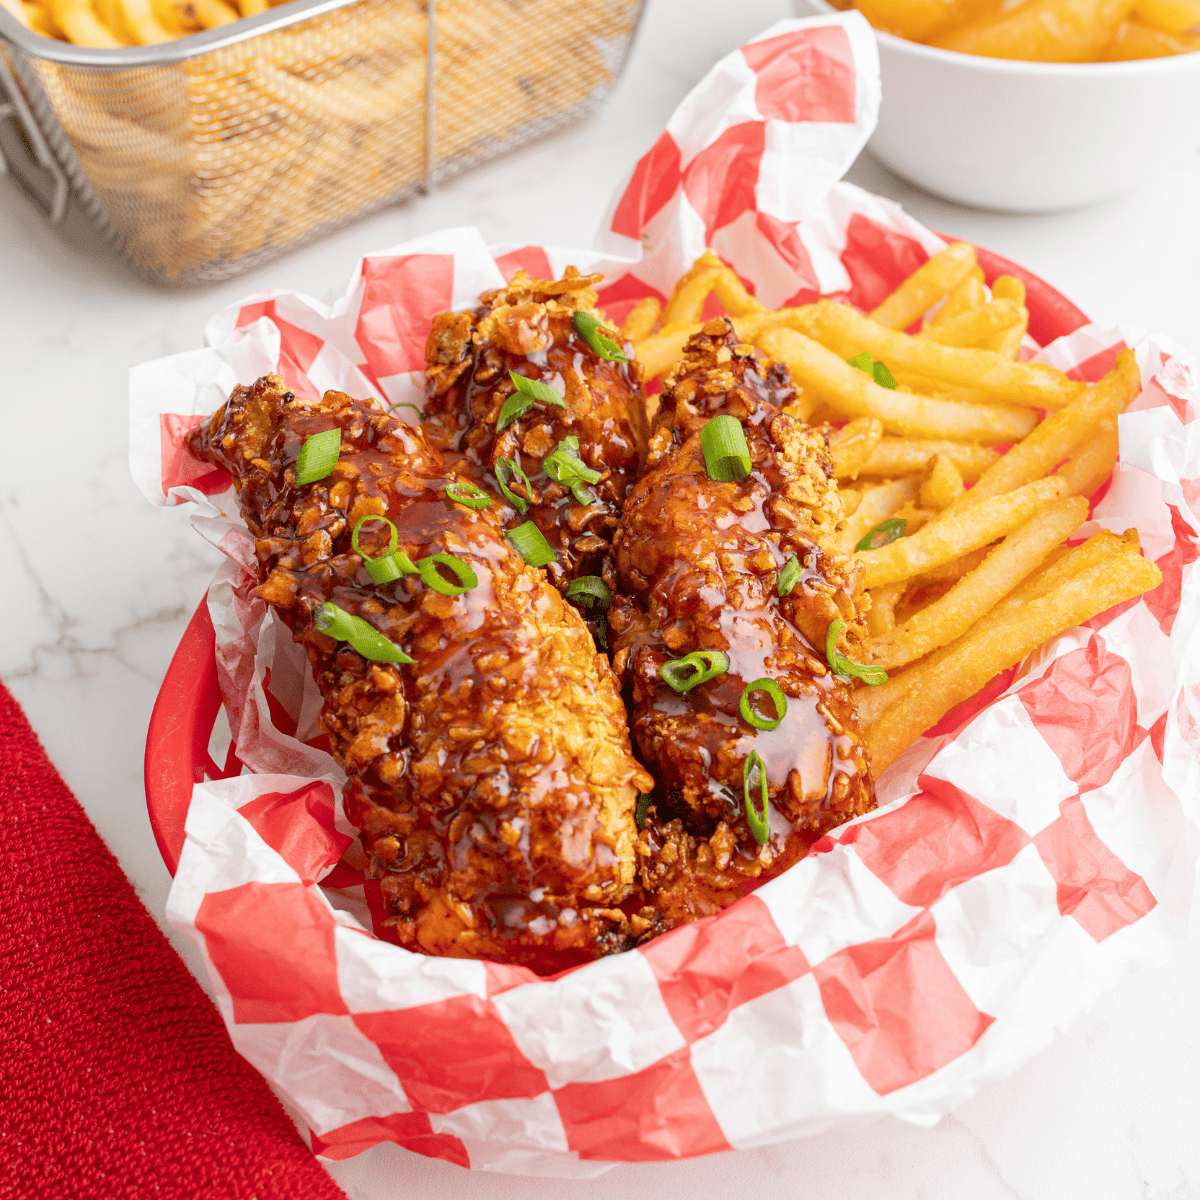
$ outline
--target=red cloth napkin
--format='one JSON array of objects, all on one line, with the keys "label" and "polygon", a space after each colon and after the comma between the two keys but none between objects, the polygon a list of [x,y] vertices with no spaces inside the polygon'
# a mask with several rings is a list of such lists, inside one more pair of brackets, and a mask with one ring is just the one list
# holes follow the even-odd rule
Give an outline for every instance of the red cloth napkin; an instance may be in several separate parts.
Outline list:
[{"label": "red cloth napkin", "polygon": [[48,759],[18,705],[0,684],[0,1195],[30,1200],[101,1200],[198,1198],[217,1200],[345,1200],[344,1194],[316,1162],[264,1081],[232,1047],[218,1013],[142,906],[127,878]]}]

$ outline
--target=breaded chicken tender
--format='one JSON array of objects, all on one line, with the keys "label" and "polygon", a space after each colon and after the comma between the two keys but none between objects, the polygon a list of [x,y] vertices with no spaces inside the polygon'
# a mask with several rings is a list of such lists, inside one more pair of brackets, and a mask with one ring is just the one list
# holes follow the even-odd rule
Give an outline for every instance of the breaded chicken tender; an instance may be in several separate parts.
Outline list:
[{"label": "breaded chicken tender", "polygon": [[[848,686],[830,671],[823,651],[832,621],[844,621],[851,640],[862,633],[863,596],[861,568],[829,547],[842,512],[824,435],[775,406],[793,395],[784,369],[760,361],[723,318],[710,322],[688,344],[684,360],[665,384],[661,413],[667,414],[651,442],[651,468],[630,494],[614,545],[613,587],[617,594],[609,613],[616,669],[629,688],[634,743],[656,780],[653,810],[642,838],[643,886],[662,928],[728,903],[765,872],[774,875],[801,857],[823,832],[874,807],[871,777]],[[739,419],[753,464],[749,476],[735,483],[709,479],[700,434],[709,418],[727,414]],[[696,651],[721,651],[729,659],[727,672],[682,693],[661,678],[663,664]],[[774,680],[786,697],[786,714],[773,730],[757,728],[740,716],[739,703],[748,684],[764,678]],[[760,845],[748,820],[743,781],[750,754],[761,756],[768,786],[768,838]],[[787,596],[778,595],[779,574],[794,555],[799,571]],[[752,699],[752,710],[773,719],[776,711],[760,693]],[[749,789],[758,803],[758,775]]]},{"label": "breaded chicken tender", "polygon": [[[379,402],[328,391],[321,400],[296,400],[278,376],[265,376],[250,388],[240,387],[188,443],[196,456],[232,472],[243,516],[256,539],[261,596],[273,606],[307,650],[324,702],[320,722],[346,775],[346,811],[358,828],[401,945],[431,954],[490,957],[549,973],[628,946],[630,929],[619,904],[629,896],[635,877],[635,803],[651,782],[631,754],[625,714],[611,671],[575,610],[513,549],[501,525],[510,512],[494,492],[488,508],[468,508],[446,497],[446,487],[467,481],[420,432],[385,415]],[[374,584],[363,560],[388,554],[390,531],[382,520],[362,524],[356,553],[351,534],[367,516],[386,517],[395,525],[398,547],[414,565],[435,555],[453,555],[478,581],[460,595],[445,594],[412,572],[386,584]],[[318,627],[317,610],[326,601],[363,620],[415,661],[410,664],[368,660],[348,641],[338,641]],[[306,438],[338,428],[342,451],[329,476],[297,487],[296,459]]]},{"label": "breaded chicken tender", "polygon": [[[557,557],[546,570],[559,588],[581,575],[598,574],[645,452],[645,410],[638,364],[604,359],[573,325],[574,313],[589,313],[603,321],[592,286],[603,277],[568,269],[560,281],[535,280],[520,271],[506,287],[484,294],[476,310],[435,316],[427,347],[427,395],[423,430],[431,445],[464,455],[491,481],[501,480],[514,498],[509,503],[541,530]],[[541,399],[498,429],[504,405],[517,391],[509,372],[549,385],[563,399],[563,407]],[[572,478],[561,469],[564,454],[577,456],[590,478]]]}]

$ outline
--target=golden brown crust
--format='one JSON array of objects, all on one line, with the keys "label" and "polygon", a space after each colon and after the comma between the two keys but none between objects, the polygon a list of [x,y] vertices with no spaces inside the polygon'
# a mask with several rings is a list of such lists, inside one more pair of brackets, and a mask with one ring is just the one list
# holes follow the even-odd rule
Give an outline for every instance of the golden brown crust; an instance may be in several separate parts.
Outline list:
[{"label": "golden brown crust", "polygon": [[[402,944],[428,953],[493,957],[551,972],[627,945],[629,930],[617,905],[630,892],[635,870],[634,802],[650,781],[630,754],[625,714],[611,671],[578,615],[514,550],[503,532],[504,505],[474,511],[444,499],[443,490],[459,476],[418,431],[386,416],[379,404],[329,392],[319,401],[296,401],[274,375],[234,394],[190,442],[194,454],[233,473],[244,517],[257,539],[261,595],[274,605],[308,651],[325,703],[320,721],[347,775],[347,814],[358,825]],[[392,585],[375,585],[351,545],[351,530],[367,514],[386,515],[398,529],[399,545],[415,562],[434,553],[451,553],[472,567],[479,585],[459,597],[441,595],[410,574]],[[417,660],[413,665],[370,662],[314,627],[313,613],[327,599],[368,622]],[[294,486],[294,463],[304,438],[335,426],[342,431],[342,455],[330,478],[304,487]],[[360,545],[373,556],[386,550],[386,529],[379,523],[363,528]]]},{"label": "golden brown crust", "polygon": [[[637,365],[602,360],[575,331],[571,315],[577,311],[595,312],[597,276],[583,276],[569,267],[560,281],[534,280],[520,272],[506,287],[483,295],[479,307],[471,313],[449,313],[435,316],[427,347],[426,439],[449,453],[462,453],[492,481],[499,458],[521,463],[534,494],[525,497],[520,483],[508,486],[531,503],[521,519],[533,519],[559,557],[547,568],[551,579],[560,588],[579,575],[598,574],[625,501],[645,453],[644,404]],[[542,471],[542,463],[563,438],[578,437],[580,459],[602,476],[580,492],[594,498],[586,505]],[[566,408],[540,403],[497,433],[496,423],[505,400],[515,392],[509,370],[549,384],[565,399]]]},{"label": "golden brown crust", "polygon": [[[779,372],[748,354],[733,353],[734,334],[722,318],[691,340],[683,367],[669,380],[666,407],[679,424],[662,425],[655,439],[658,461],[632,490],[614,546],[613,583],[618,593],[609,614],[615,668],[630,690],[633,740],[657,781],[651,836],[669,847],[672,865],[686,858],[691,887],[716,882],[714,903],[736,897],[736,875],[774,874],[799,857],[822,832],[874,807],[871,778],[848,687],[830,672],[823,657],[826,630],[838,618],[860,634],[865,603],[860,568],[828,547],[841,513],[824,436],[764,400],[760,381]],[[753,466],[743,481],[727,484],[709,479],[699,436],[704,422],[723,411],[740,417]],[[729,657],[729,672],[681,695],[659,677],[662,664],[697,650],[721,650]],[[770,842],[760,849],[744,815],[743,768],[752,751],[764,759],[772,808]],[[739,716],[738,704],[745,686],[763,676],[776,680],[788,698],[787,714],[775,731],[757,730]],[[661,910],[684,901],[679,865],[651,887]],[[777,596],[778,573],[794,554],[802,565],[799,580],[786,598]],[[643,852],[645,885],[662,861]],[[675,835],[666,831],[672,816],[684,822]],[[685,842],[688,832],[709,843]]]}]

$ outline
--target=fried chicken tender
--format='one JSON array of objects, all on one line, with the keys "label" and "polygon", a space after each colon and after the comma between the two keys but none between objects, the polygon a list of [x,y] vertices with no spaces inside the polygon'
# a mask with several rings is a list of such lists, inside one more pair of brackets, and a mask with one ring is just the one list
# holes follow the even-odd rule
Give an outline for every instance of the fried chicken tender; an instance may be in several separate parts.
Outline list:
[{"label": "fried chicken tender", "polygon": [[[792,396],[784,368],[758,360],[753,348],[739,344],[728,321],[720,317],[690,340],[681,366],[664,384],[662,412],[670,415],[651,440],[651,468],[630,494],[615,542],[611,585],[617,593],[609,612],[616,670],[631,690],[631,726],[640,756],[656,777],[653,810],[641,837],[642,883],[658,929],[721,907],[745,891],[750,880],[786,869],[825,831],[874,807],[871,777],[848,686],[830,671],[824,657],[825,634],[834,619],[846,622],[849,641],[862,636],[865,606],[861,568],[829,546],[842,513],[825,437],[774,404]],[[737,483],[709,479],[699,433],[707,419],[725,412],[741,420],[752,462],[750,475]],[[703,649],[726,653],[729,671],[679,694],[659,676],[663,663]],[[773,678],[787,697],[786,715],[774,730],[757,729],[739,715],[739,702],[748,683]],[[760,847],[746,817],[742,771],[752,751],[763,759],[769,794],[769,840]],[[794,554],[801,573],[787,597],[777,595],[779,573]],[[776,713],[761,693],[750,703],[770,720]]]},{"label": "fried chicken tender", "polygon": [[[547,569],[552,581],[561,588],[579,575],[598,574],[645,452],[645,408],[638,365],[600,358],[571,323],[574,312],[597,313],[593,287],[603,276],[584,276],[570,266],[560,281],[535,280],[520,271],[506,287],[483,295],[476,310],[435,316],[427,347],[426,439],[437,448],[462,453],[493,480],[515,463],[528,478],[528,488],[515,473],[504,482],[517,499],[513,507],[537,525],[558,557]],[[497,422],[504,403],[516,390],[509,371],[550,385],[564,400],[565,408],[541,401],[497,432]],[[600,478],[574,486],[542,467],[546,459],[569,437],[579,441],[575,453]]]},{"label": "fried chicken tender", "polygon": [[[631,755],[625,713],[612,674],[576,611],[513,549],[502,529],[503,503],[476,511],[445,498],[446,486],[464,480],[420,432],[386,416],[380,404],[331,391],[314,401],[295,399],[278,376],[241,388],[189,440],[195,456],[231,471],[245,520],[256,539],[261,597],[270,602],[307,650],[325,703],[319,721],[347,775],[346,812],[357,826],[401,945],[431,954],[496,958],[549,973],[629,945],[628,919],[618,906],[630,893],[635,873],[635,803],[651,782]],[[350,539],[364,516],[384,516],[394,523],[400,548],[414,563],[438,553],[454,555],[474,572],[478,584],[461,595],[444,595],[411,573],[390,584],[375,584]],[[326,600],[367,622],[415,660],[412,665],[373,661],[317,629],[313,615]],[[341,456],[327,479],[296,487],[296,458],[307,437],[334,428],[341,430]],[[359,546],[373,559],[387,553],[390,532],[381,520],[360,529]]]}]

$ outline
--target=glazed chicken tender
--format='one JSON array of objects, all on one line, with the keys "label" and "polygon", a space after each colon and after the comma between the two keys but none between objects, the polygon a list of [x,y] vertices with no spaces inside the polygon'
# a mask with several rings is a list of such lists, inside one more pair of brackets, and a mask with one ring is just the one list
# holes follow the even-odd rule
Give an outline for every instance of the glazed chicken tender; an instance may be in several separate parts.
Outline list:
[{"label": "glazed chicken tender", "polygon": [[[427,953],[498,958],[545,974],[629,945],[628,921],[618,906],[630,893],[635,874],[635,803],[651,782],[631,755],[625,714],[612,674],[578,614],[513,548],[500,525],[507,509],[494,494],[488,507],[473,509],[446,497],[447,486],[470,486],[419,431],[386,416],[380,403],[328,391],[321,400],[297,400],[278,376],[239,389],[189,441],[195,456],[232,472],[244,518],[256,539],[261,596],[271,604],[306,648],[325,703],[319,721],[348,777],[345,805],[361,836],[401,945]],[[435,555],[453,555],[477,581],[461,594],[444,594],[415,571],[377,585],[364,562],[389,553],[389,526],[363,517],[385,517],[394,525],[398,549],[415,565]],[[415,662],[374,661],[319,628],[318,609],[328,601],[365,622]],[[297,487],[295,464],[306,438],[339,429],[341,453],[326,478]]]},{"label": "glazed chicken tender", "polygon": [[[609,615],[616,669],[630,687],[634,742],[657,781],[650,829],[643,836],[644,881],[668,922],[676,921],[682,884],[677,866],[664,872],[660,846],[675,841],[666,856],[671,864],[687,851],[714,904],[726,903],[747,888],[741,881],[776,873],[797,860],[823,832],[874,807],[871,776],[847,685],[830,671],[823,652],[829,624],[843,620],[852,639],[862,633],[862,569],[828,548],[841,514],[825,437],[785,411],[794,394],[783,369],[759,359],[751,347],[739,344],[727,319],[709,322],[688,344],[683,362],[666,382],[650,454],[651,468],[630,494],[614,547],[613,602]],[[752,462],[749,475],[737,482],[720,482],[709,477],[700,432],[711,417],[727,414],[741,422]],[[688,690],[678,692],[661,677],[663,665],[695,651],[722,651],[728,670]],[[786,710],[775,729],[757,728],[740,714],[739,703],[748,684],[773,679],[786,699]],[[744,788],[748,759],[756,752],[763,762],[769,799],[765,837],[756,837],[748,818]],[[795,555],[794,582],[786,597],[778,595],[780,572]],[[773,719],[778,714],[761,692],[751,697],[751,712]],[[759,776],[753,773],[749,792],[760,803]]]},{"label": "glazed chicken tender", "polygon": [[[427,347],[427,396],[423,429],[431,445],[465,455],[476,469],[507,488],[509,505],[539,527],[557,557],[547,568],[552,581],[561,588],[580,575],[598,574],[645,451],[645,413],[638,364],[602,357],[581,334],[573,318],[582,312],[603,322],[592,286],[602,278],[568,269],[560,281],[535,280],[520,271],[506,287],[483,295],[476,310],[435,316]],[[507,401],[520,398],[510,372],[552,388],[562,404],[540,398],[511,420],[502,417]],[[584,467],[583,473],[574,473],[572,455]]]}]

